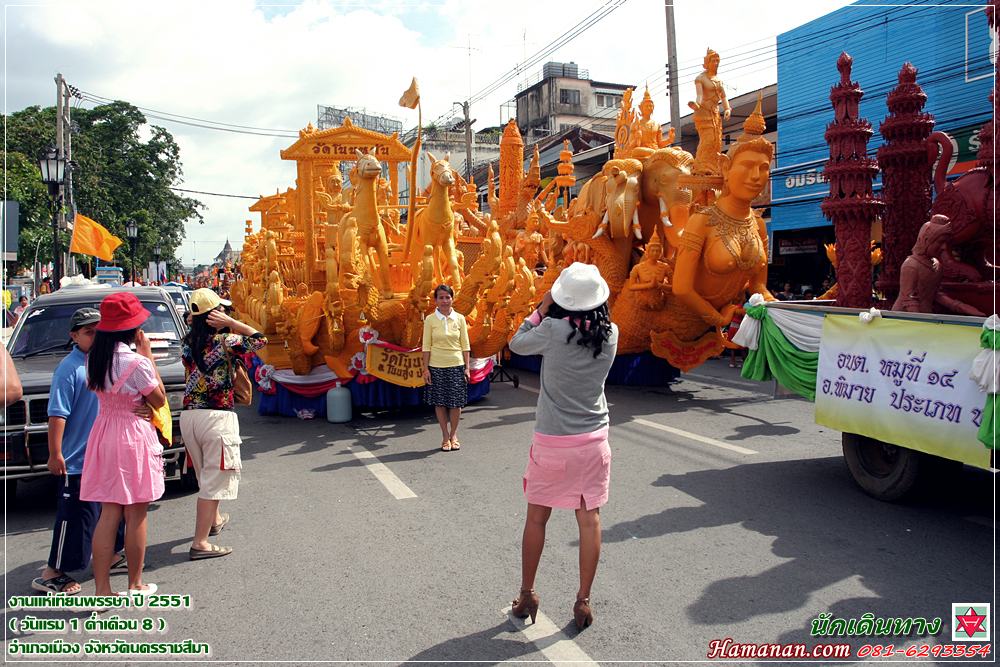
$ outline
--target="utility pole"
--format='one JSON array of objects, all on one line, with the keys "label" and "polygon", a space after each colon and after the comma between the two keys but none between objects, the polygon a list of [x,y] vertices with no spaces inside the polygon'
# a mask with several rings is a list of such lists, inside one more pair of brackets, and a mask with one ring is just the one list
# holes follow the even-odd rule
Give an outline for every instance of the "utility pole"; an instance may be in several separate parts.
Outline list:
[{"label": "utility pole", "polygon": [[464,114],[466,153],[466,163],[465,178],[467,182],[471,181],[472,167],[472,146],[473,138],[470,115],[470,100],[463,102],[454,102],[462,107]]},{"label": "utility pole", "polygon": [[[55,80],[57,91],[56,118],[56,143],[57,157],[66,161],[64,182],[59,185],[58,201],[58,231],[72,229],[72,222],[66,217],[66,211],[75,212],[75,206],[72,193],[72,168],[71,164],[72,152],[70,105],[70,92],[69,87],[61,73],[57,73]],[[71,270],[71,257],[68,250],[64,253],[60,251],[54,255],[54,266],[56,275],[68,275],[76,272]],[[59,247],[58,239],[54,238],[55,248]],[[60,265],[64,270],[59,270]]]},{"label": "utility pole", "polygon": [[674,0],[665,0],[666,26],[668,50],[668,92],[670,100],[670,123],[675,133],[674,140],[679,146],[682,138],[680,123],[680,109],[678,83],[678,71],[674,9]]}]

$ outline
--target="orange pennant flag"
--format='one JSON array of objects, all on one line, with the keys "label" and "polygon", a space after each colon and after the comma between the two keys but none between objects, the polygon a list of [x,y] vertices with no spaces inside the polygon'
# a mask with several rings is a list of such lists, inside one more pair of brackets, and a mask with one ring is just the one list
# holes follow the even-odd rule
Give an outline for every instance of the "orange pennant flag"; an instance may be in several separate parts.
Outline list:
[{"label": "orange pennant flag", "polygon": [[81,214],[77,213],[74,220],[74,228],[70,246],[71,252],[95,256],[106,261],[112,261],[114,250],[124,242],[109,232],[106,228],[97,222]]},{"label": "orange pennant flag", "polygon": [[411,109],[416,109],[420,99],[419,89],[416,78],[413,77],[409,88],[404,92],[399,101],[399,105]]}]

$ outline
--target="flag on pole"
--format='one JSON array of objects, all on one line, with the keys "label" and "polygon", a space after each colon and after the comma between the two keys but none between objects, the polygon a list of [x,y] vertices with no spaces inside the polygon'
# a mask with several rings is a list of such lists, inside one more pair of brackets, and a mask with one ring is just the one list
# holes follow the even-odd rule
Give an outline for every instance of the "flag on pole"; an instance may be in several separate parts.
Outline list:
[{"label": "flag on pole", "polygon": [[404,92],[399,101],[399,105],[411,109],[416,109],[420,100],[419,90],[416,78],[413,77],[409,88]]},{"label": "flag on pole", "polygon": [[106,228],[97,222],[81,214],[77,213],[74,220],[74,228],[69,251],[77,253],[91,255],[107,261],[112,261],[114,250],[124,242],[109,232]]}]

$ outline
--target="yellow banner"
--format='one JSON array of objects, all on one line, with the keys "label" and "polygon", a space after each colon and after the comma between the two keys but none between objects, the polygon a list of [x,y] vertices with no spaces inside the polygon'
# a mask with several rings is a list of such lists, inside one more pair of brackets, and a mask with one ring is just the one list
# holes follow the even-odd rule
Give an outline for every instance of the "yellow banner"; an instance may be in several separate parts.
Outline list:
[{"label": "yellow banner", "polygon": [[397,385],[409,387],[419,387],[424,385],[422,374],[422,353],[419,349],[415,351],[399,351],[376,345],[366,345],[366,371],[372,376]]},{"label": "yellow banner", "polygon": [[827,315],[824,319],[816,381],[815,422],[823,425],[983,468],[990,468],[990,453],[976,438],[983,416],[984,396],[969,375],[973,360],[980,350],[979,339],[981,329],[976,326],[877,318],[867,325],[854,316]]}]

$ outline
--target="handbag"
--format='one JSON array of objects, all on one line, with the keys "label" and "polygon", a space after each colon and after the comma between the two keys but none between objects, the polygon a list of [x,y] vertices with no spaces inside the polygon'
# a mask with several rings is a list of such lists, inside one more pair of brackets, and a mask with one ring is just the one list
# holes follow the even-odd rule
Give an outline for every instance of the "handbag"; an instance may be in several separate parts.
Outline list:
[{"label": "handbag", "polygon": [[248,406],[252,404],[253,396],[253,386],[246,368],[241,359],[236,358],[234,362],[232,351],[227,354],[227,361],[233,385],[234,399],[235,403]]}]

